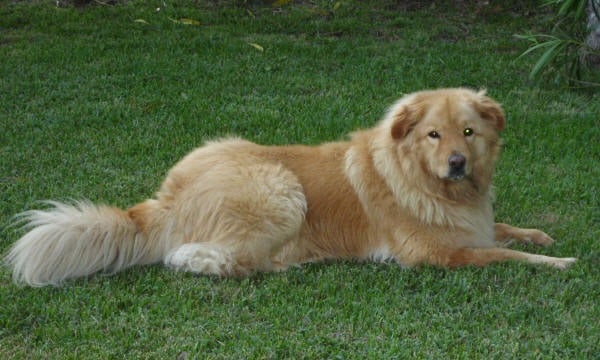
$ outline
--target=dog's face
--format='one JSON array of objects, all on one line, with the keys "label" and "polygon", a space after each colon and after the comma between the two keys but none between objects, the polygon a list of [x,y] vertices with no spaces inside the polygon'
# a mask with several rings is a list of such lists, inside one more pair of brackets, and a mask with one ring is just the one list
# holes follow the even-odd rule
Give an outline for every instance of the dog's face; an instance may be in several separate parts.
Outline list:
[{"label": "dog's face", "polygon": [[392,138],[398,142],[399,156],[407,156],[415,158],[423,171],[445,182],[460,182],[466,179],[490,181],[493,167],[499,148],[498,132],[504,128],[505,120],[503,112],[499,105],[481,92],[477,93],[466,89],[447,89],[417,93],[401,101],[392,111],[393,121],[391,129]]}]

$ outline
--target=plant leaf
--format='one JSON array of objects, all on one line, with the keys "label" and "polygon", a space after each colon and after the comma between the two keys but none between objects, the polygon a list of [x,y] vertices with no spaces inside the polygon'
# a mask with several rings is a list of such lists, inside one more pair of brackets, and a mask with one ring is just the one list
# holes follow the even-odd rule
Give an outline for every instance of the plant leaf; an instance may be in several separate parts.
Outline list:
[{"label": "plant leaf", "polygon": [[571,7],[574,6],[574,0],[565,0],[559,9],[558,14],[559,16],[563,16],[568,13]]},{"label": "plant leaf", "polygon": [[169,17],[168,19],[175,23],[179,24],[196,26],[200,26],[201,24],[199,21],[192,19],[187,18],[175,19]]},{"label": "plant leaf", "polygon": [[135,19],[134,22],[139,23],[140,23],[144,24],[149,25],[149,24],[146,20],[142,19]]},{"label": "plant leaf", "polygon": [[[517,38],[524,39],[530,41],[534,44],[521,54],[518,58],[521,58],[531,53],[540,49],[551,47],[554,43],[562,41],[556,37],[548,35],[525,35],[527,36],[518,35]],[[543,42],[538,41],[541,39],[550,39]]]},{"label": "plant leaf", "polygon": [[198,21],[193,19],[185,18],[181,18],[179,21],[183,24],[188,25],[199,26],[202,24]]},{"label": "plant leaf", "polygon": [[543,44],[546,44],[547,49],[538,60],[534,66],[530,74],[530,78],[532,79],[536,77],[540,71],[550,63],[566,45],[567,44],[559,40],[553,40]]},{"label": "plant leaf", "polygon": [[261,52],[265,51],[264,50],[264,48],[260,45],[256,43],[248,43],[248,44],[256,49]]},{"label": "plant leaf", "polygon": [[[579,1],[579,2],[575,11],[575,17],[578,19],[584,19],[585,17],[584,12],[587,2],[588,1]],[[593,1],[595,0],[590,0],[591,3],[595,2]]]}]

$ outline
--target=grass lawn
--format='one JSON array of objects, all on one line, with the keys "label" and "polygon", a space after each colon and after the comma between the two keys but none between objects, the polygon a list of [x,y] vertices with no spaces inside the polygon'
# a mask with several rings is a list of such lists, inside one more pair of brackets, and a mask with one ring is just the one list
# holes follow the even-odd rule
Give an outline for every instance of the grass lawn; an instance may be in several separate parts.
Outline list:
[{"label": "grass lawn", "polygon": [[137,267],[111,277],[98,276],[69,283],[60,288],[23,288],[14,286],[8,269],[0,269],[0,358],[122,359],[321,358],[529,359],[534,358],[589,359],[600,355],[600,93],[527,83],[527,74],[536,58],[517,58],[529,45],[513,35],[550,29],[549,15],[519,2],[499,2],[478,6],[465,2],[366,1],[314,1],[279,7],[244,5],[245,1],[130,1],[114,6],[57,7],[55,1],[5,2],[0,3],[0,250],[3,254],[23,232],[5,227],[16,213],[40,206],[38,200],[84,198],[125,208],[153,195],[168,169],[186,153],[207,139],[234,134],[265,144],[314,143],[339,139],[353,129],[372,126],[395,99],[407,92],[428,88],[463,86],[488,89],[490,95],[505,105],[508,123],[496,178],[498,219],[518,226],[542,228],[558,241],[547,249],[519,248],[553,256],[575,256],[581,260],[568,271],[511,263],[452,271],[428,267],[406,270],[392,264],[360,264],[349,262],[309,265],[282,273],[223,280],[170,271],[159,266]]}]

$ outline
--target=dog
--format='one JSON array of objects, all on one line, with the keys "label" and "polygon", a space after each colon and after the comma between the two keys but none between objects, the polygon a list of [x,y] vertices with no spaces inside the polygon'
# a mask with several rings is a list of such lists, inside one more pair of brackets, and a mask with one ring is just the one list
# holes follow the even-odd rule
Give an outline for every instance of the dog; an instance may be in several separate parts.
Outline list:
[{"label": "dog", "polygon": [[125,210],[83,201],[67,203],[51,202],[49,209],[27,211],[18,217],[28,230],[12,247],[4,260],[12,269],[14,282],[34,286],[59,285],[68,279],[85,277],[98,272],[115,273],[131,266],[163,262],[167,267],[182,271],[221,276],[243,276],[256,272],[281,271],[291,266],[329,259],[393,261],[404,267],[427,265],[452,268],[470,265],[481,266],[500,261],[515,260],[563,269],[575,262],[576,258],[556,258],[507,249],[506,243],[513,240],[546,246],[554,241],[541,230],[520,228],[494,222],[491,181],[501,145],[499,134],[505,127],[505,115],[500,105],[483,91],[454,88],[422,91],[406,95],[396,102],[374,128],[354,132],[344,141],[325,143],[318,146],[262,146],[235,137],[209,142],[188,154],[171,169],[156,196]]}]

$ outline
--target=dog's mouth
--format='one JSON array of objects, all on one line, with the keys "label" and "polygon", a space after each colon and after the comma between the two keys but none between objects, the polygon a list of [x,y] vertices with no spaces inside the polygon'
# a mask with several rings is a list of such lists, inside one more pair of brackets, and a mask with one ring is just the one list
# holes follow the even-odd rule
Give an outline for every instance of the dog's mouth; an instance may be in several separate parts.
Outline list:
[{"label": "dog's mouth", "polygon": [[462,170],[458,171],[453,169],[449,173],[444,179],[447,180],[455,182],[458,182],[463,180],[466,178],[466,174],[464,170]]}]

